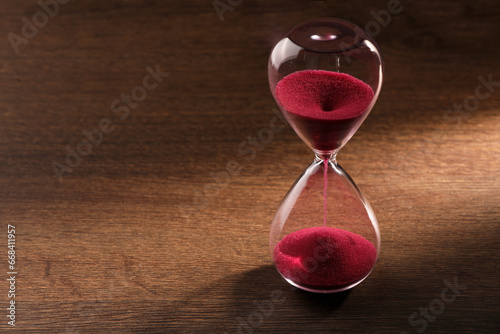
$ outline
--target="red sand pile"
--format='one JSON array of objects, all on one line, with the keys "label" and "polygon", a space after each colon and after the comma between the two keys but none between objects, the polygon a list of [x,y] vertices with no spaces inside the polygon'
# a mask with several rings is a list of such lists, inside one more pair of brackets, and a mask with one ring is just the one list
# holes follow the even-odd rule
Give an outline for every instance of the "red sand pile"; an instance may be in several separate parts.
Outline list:
[{"label": "red sand pile", "polygon": [[300,230],[287,235],[276,246],[274,250],[274,261],[279,272],[285,277],[303,286],[320,289],[332,289],[344,287],[360,280],[370,273],[376,261],[377,255],[374,245],[360,235],[340,229],[328,227],[313,227]]}]

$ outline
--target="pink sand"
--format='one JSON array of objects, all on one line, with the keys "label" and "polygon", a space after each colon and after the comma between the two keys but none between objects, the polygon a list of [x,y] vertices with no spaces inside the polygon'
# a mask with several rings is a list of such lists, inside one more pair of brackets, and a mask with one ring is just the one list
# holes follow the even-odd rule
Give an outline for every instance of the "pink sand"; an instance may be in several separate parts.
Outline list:
[{"label": "pink sand", "polygon": [[316,149],[324,151],[335,150],[343,139],[350,134],[351,129],[359,125],[368,111],[375,94],[370,86],[362,81],[348,74],[319,70],[305,70],[292,73],[280,80],[275,89],[275,97],[285,112],[289,114],[288,118],[293,127],[305,137],[306,141]]},{"label": "pink sand", "polygon": [[370,273],[376,261],[377,253],[373,244],[361,236],[357,234],[340,229],[328,227],[311,227],[294,232],[284,237],[276,246],[274,250],[274,261],[278,270],[282,275],[300,285],[313,288],[332,289],[347,286],[360,280]]}]

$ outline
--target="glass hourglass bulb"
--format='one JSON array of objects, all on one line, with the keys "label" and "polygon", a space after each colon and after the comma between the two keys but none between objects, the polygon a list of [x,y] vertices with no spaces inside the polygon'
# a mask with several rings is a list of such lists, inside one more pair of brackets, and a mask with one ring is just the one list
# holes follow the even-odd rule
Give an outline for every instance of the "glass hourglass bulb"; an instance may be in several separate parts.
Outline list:
[{"label": "glass hourglass bulb", "polygon": [[376,262],[380,248],[380,236],[377,219],[371,207],[349,176],[336,161],[336,154],[355,133],[374,105],[381,89],[383,69],[381,54],[376,42],[361,29],[348,21],[327,18],[303,22],[295,27],[274,46],[269,59],[268,73],[270,88],[280,109],[296,133],[315,152],[315,159],[294,184],[281,203],[273,220],[270,233],[270,250],[277,270],[292,285],[311,292],[328,293],[346,290],[360,283],[370,274]]}]

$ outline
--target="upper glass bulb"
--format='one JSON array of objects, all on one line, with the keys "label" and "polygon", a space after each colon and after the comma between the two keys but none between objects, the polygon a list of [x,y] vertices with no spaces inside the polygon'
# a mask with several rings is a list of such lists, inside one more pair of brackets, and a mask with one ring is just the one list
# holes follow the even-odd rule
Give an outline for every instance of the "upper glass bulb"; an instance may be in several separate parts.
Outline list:
[{"label": "upper glass bulb", "polygon": [[335,154],[353,135],[362,123],[374,105],[381,89],[383,72],[383,63],[379,48],[374,39],[357,26],[345,20],[324,18],[304,22],[296,26],[274,46],[269,59],[268,70],[269,83],[273,95],[282,112],[301,139],[319,156],[330,156]]}]

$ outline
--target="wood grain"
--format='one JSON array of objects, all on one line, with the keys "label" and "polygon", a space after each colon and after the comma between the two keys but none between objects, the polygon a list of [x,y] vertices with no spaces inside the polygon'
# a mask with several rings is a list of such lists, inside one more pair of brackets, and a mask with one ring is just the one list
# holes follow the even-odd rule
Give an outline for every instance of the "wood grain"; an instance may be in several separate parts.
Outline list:
[{"label": "wood grain", "polygon": [[[387,9],[388,1],[242,1],[220,19],[211,1],[80,0],[59,6],[58,13],[15,53],[7,33],[21,34],[23,16],[31,19],[40,9],[36,1],[0,1],[0,229],[1,277],[7,278],[7,224],[16,226],[16,327],[7,325],[8,283],[1,284],[1,332],[31,333],[266,333],[415,333],[424,327],[421,321],[412,325],[410,317],[421,308],[437,307],[447,280],[466,286],[441,312],[425,320],[425,333],[499,333],[500,186],[500,86],[492,86],[489,96],[461,113],[453,111],[454,104],[472,103],[482,77],[500,83],[500,7],[497,1],[401,1],[402,10],[375,34],[385,57],[386,72],[382,93],[370,116],[339,155],[339,160],[369,199],[381,224],[382,246],[380,260],[368,279],[350,292],[325,297],[290,289],[272,266],[267,243],[270,222],[282,198],[313,156],[288,126],[253,155],[239,153],[237,148],[270,124],[275,105],[267,85],[267,57],[274,43],[294,24],[313,17],[329,16],[346,18],[364,27],[375,20],[373,15]],[[51,164],[65,163],[67,145],[73,149],[85,138],[81,130],[92,130],[108,117],[115,128],[59,182]],[[157,67],[170,74],[121,120],[111,109],[112,102],[142,84],[148,67]],[[227,170],[239,165],[228,180],[217,182],[213,175]],[[273,307],[264,315],[258,308],[271,300]]]}]

